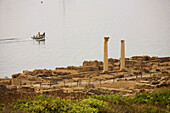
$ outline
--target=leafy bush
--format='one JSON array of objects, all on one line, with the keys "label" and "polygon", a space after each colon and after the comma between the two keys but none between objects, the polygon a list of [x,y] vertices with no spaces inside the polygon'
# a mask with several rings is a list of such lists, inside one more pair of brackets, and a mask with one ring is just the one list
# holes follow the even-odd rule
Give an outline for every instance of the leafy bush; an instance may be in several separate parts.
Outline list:
[{"label": "leafy bush", "polygon": [[5,105],[4,104],[0,104],[0,111],[2,111]]},{"label": "leafy bush", "polygon": [[45,95],[41,95],[32,99],[26,100],[20,100],[15,103],[14,104],[14,109],[16,110],[21,109],[25,111],[40,113],[49,112],[49,113],[60,112],[68,112],[72,113],[79,112],[86,112],[95,113],[99,112],[99,107],[106,107],[107,105],[107,103],[93,98],[84,99],[80,101],[72,102],[71,100],[67,100],[59,98],[60,97],[54,98],[50,96]]},{"label": "leafy bush", "polygon": [[110,100],[114,101],[114,104],[118,104],[121,99],[122,99],[122,95],[114,94],[110,95],[94,95],[91,97],[99,100],[108,101],[112,101]]},{"label": "leafy bush", "polygon": [[79,102],[82,104],[90,105],[90,107],[98,108],[101,107],[107,107],[108,105],[108,103],[104,102],[103,101],[92,98],[87,98],[89,99],[84,99],[81,101]]},{"label": "leafy bush", "polygon": [[145,103],[150,104],[159,105],[163,107],[168,108],[170,107],[170,90],[165,90],[158,92],[148,93],[138,94],[137,96],[133,97],[129,97],[126,99],[136,102],[141,103]]}]

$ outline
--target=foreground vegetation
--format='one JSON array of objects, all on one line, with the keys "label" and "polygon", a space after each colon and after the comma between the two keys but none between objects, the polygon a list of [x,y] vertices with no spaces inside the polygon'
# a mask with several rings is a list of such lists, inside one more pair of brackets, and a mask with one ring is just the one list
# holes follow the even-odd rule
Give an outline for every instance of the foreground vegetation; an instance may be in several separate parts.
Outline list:
[{"label": "foreground vegetation", "polygon": [[5,105],[1,104],[0,107],[0,111],[3,112],[12,112],[10,111],[17,112],[26,112],[47,113],[65,112],[74,113],[78,113],[76,112],[83,113],[102,113],[100,112],[109,113],[120,113],[124,112],[131,113],[139,113],[143,112],[156,113],[169,113],[170,109],[170,90],[163,90],[163,91],[151,93],[149,94],[145,93],[141,94],[137,94],[136,96],[132,97],[124,97],[120,95],[115,94],[111,95],[96,95],[83,97],[80,99],[76,100],[62,99],[58,97],[56,98],[53,97],[48,95],[40,95],[30,99],[26,100],[18,100],[18,101],[11,104]]}]

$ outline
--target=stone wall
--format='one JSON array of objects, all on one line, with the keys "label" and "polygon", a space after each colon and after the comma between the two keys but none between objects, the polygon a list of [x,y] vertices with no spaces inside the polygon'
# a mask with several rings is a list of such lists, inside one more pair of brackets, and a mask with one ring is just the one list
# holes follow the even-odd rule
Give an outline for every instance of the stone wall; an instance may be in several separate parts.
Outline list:
[{"label": "stone wall", "polygon": [[103,62],[101,61],[94,60],[96,61],[85,61],[83,62],[83,66],[98,67],[100,67],[98,66],[103,65]]},{"label": "stone wall", "polygon": [[[103,70],[103,62],[101,61],[96,61],[98,60],[94,61],[84,61],[83,63],[83,67],[81,67],[77,70],[80,72],[91,71],[96,71]],[[108,63],[108,70],[111,71],[113,70],[114,66],[114,62],[118,62],[120,60],[116,59],[109,58],[108,61],[109,65]]]},{"label": "stone wall", "polygon": [[108,70],[109,71],[113,71],[114,67],[114,65],[112,65],[109,61]]},{"label": "stone wall", "polygon": [[129,59],[131,60],[139,60],[148,61],[152,58],[149,56],[134,56]]},{"label": "stone wall", "polygon": [[165,62],[170,61],[170,57],[159,57],[158,60],[159,58],[160,62]]},{"label": "stone wall", "polygon": [[19,86],[21,85],[21,79],[16,78],[12,78],[12,85]]},{"label": "stone wall", "polygon": [[131,60],[127,60],[125,61],[126,67],[131,67],[132,65],[132,67],[136,65],[137,63],[137,61]]},{"label": "stone wall", "polygon": [[80,73],[81,72],[94,71],[99,71],[98,67],[86,66],[82,66],[80,67],[79,67],[77,71]]}]

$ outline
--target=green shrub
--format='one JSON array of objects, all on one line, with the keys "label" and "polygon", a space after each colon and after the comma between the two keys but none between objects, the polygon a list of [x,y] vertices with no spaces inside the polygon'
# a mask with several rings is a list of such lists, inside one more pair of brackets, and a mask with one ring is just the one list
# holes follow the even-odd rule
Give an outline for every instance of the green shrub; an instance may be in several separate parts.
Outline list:
[{"label": "green shrub", "polygon": [[107,107],[108,105],[108,103],[107,102],[103,102],[103,101],[92,98],[87,98],[89,99],[84,99],[81,101],[79,102],[82,104],[90,105],[90,107],[96,108],[103,107]]},{"label": "green shrub", "polygon": [[158,105],[163,106],[161,107],[169,108],[170,104],[170,90],[166,89],[168,90],[164,90],[159,92],[148,93],[138,94],[137,96],[133,97],[127,97],[128,101],[129,100],[143,104],[144,103]]},{"label": "green shrub", "polygon": [[20,109],[26,111],[38,113],[42,113],[46,112],[47,113],[64,112],[76,113],[79,112],[95,113],[99,112],[99,108],[101,107],[105,107],[107,106],[107,102],[103,102],[103,101],[92,98],[84,99],[80,101],[72,102],[71,100],[67,100],[59,98],[60,97],[54,98],[50,96],[45,95],[41,95],[32,99],[26,100],[20,100],[15,103],[14,104],[14,109],[16,110]]},{"label": "green shrub", "polygon": [[5,106],[4,104],[0,104],[0,111],[2,111]]},{"label": "green shrub", "polygon": [[91,97],[99,100],[108,101],[112,100],[113,102],[114,100],[114,104],[118,104],[121,99],[122,99],[122,95],[114,94],[110,95],[94,95]]}]

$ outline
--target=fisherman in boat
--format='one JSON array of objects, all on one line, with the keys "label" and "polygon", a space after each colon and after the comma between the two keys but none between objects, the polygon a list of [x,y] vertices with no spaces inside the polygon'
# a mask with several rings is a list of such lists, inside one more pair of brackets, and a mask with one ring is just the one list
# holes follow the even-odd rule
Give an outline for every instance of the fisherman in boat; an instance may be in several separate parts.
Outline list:
[{"label": "fisherman in boat", "polygon": [[40,38],[40,32],[38,32],[38,33],[35,37],[33,36],[35,38]]},{"label": "fisherman in boat", "polygon": [[40,38],[40,32],[38,32],[37,37]]}]

